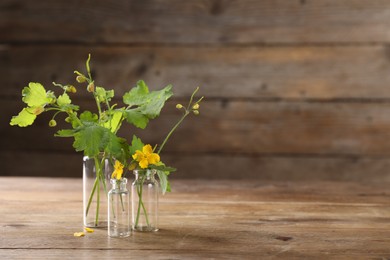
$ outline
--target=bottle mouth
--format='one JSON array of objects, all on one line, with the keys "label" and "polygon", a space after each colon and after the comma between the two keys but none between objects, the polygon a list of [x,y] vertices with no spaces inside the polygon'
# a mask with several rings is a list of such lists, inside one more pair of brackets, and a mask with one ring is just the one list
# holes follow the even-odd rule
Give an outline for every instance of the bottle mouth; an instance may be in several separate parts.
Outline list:
[{"label": "bottle mouth", "polygon": [[133,169],[133,174],[135,175],[140,174],[153,175],[157,172],[156,171],[155,169],[135,169],[134,171]]},{"label": "bottle mouth", "polygon": [[121,178],[120,180],[116,179],[110,179],[110,183],[114,185],[119,183],[122,184],[127,184],[127,178]]}]

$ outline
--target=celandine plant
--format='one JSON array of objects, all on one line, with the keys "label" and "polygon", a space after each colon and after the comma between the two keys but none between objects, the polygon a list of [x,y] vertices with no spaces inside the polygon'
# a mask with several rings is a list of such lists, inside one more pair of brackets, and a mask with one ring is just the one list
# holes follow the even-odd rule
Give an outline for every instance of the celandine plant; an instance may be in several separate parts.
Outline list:
[{"label": "celandine plant", "polygon": [[[129,163],[129,169],[134,171],[136,178],[132,185],[132,229],[139,231],[157,231],[158,205],[158,198],[159,188],[154,178],[154,174],[158,176],[162,193],[171,191],[170,185],[168,179],[168,175],[177,169],[165,165],[161,160],[160,154],[164,146],[173,133],[188,115],[192,114],[199,115],[199,104],[203,97],[194,102],[194,96],[200,88],[196,88],[192,95],[188,104],[185,108],[182,104],[176,104],[176,108],[182,110],[183,114],[179,120],[174,126],[160,145],[155,145],[153,149],[150,144],[145,144],[138,138],[134,135],[130,149],[130,153],[132,158]],[[122,177],[124,165],[120,162],[116,161],[114,171],[111,177],[117,179],[119,184]],[[145,193],[144,189],[147,189]]]},{"label": "celandine plant", "polygon": [[[86,84],[86,89],[91,95],[96,103],[97,112],[85,111],[80,112],[79,106],[73,104],[70,95],[78,92],[73,85],[64,85],[53,82],[53,85],[61,90],[60,95],[50,90],[46,90],[42,84],[31,82],[22,91],[22,100],[27,106],[16,116],[12,117],[10,124],[25,128],[33,124],[37,116],[45,112],[53,112],[52,118],[49,122],[49,126],[54,128],[57,124],[56,119],[59,114],[65,114],[65,121],[70,124],[70,128],[57,131],[55,136],[74,138],[73,146],[76,151],[81,151],[94,161],[96,175],[94,183],[84,210],[84,217],[88,216],[92,201],[96,201],[96,209],[93,226],[98,226],[99,220],[99,204],[101,199],[100,188],[102,186],[107,197],[107,187],[104,169],[106,160],[115,167],[112,177],[121,180],[124,169],[128,168],[132,169],[153,170],[159,178],[162,192],[170,191],[168,174],[176,169],[167,166],[162,162],[159,155],[169,138],[189,113],[199,114],[199,103],[204,97],[193,103],[194,94],[198,91],[198,87],[192,95],[188,106],[177,105],[177,109],[183,109],[183,115],[164,140],[160,146],[145,145],[138,137],[133,136],[131,145],[123,138],[116,134],[124,122],[131,124],[144,130],[151,119],[156,118],[160,113],[165,103],[173,94],[171,84],[158,91],[150,91],[145,82],[141,80],[137,82],[136,86],[122,96],[124,106],[118,107],[118,104],[111,104],[114,97],[114,90],[107,90],[100,86],[96,86],[90,70],[90,54],[86,63],[86,74],[75,71],[77,83]],[[144,206],[141,199],[141,208]]]}]

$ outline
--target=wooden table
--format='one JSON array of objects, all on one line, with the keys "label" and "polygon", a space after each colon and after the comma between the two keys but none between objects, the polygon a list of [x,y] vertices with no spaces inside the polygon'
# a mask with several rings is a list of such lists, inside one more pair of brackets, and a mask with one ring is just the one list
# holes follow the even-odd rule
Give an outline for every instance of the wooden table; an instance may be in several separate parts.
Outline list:
[{"label": "wooden table", "polygon": [[108,238],[105,230],[98,230],[84,237],[74,237],[73,232],[82,231],[82,184],[80,179],[18,178],[1,177],[0,182],[0,259],[71,259],[91,258],[98,259],[113,258],[156,259],[182,259],[209,258],[264,259],[269,258],[300,259],[304,257],[315,259],[343,258],[348,259],[390,259],[390,192],[386,184],[370,184],[319,182],[300,182],[224,181],[172,181],[174,192],[161,197],[160,212],[160,231],[153,233],[133,233],[131,237],[123,239]]}]

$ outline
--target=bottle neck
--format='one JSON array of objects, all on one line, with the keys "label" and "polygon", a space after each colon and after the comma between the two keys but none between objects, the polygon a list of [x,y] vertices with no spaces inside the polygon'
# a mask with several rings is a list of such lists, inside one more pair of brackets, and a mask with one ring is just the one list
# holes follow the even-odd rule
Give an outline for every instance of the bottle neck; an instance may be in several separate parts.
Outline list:
[{"label": "bottle neck", "polygon": [[111,179],[111,182],[110,180],[112,187],[112,189],[117,190],[125,190],[126,188],[127,180],[126,178],[122,178],[119,180],[115,179]]},{"label": "bottle neck", "polygon": [[156,170],[152,169],[147,169],[143,170],[134,170],[133,172],[135,176],[135,180],[150,180],[154,181],[155,179]]}]

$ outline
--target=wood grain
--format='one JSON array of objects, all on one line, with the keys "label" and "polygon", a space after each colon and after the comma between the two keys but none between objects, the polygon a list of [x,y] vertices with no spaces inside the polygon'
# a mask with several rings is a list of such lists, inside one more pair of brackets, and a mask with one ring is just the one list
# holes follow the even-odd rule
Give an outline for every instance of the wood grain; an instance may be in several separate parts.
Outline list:
[{"label": "wood grain", "polygon": [[75,2],[46,0],[36,3],[26,0],[2,0],[0,7],[0,42],[40,42],[56,43],[60,42],[77,43],[132,43],[219,44],[292,43],[359,43],[376,42],[387,43],[390,39],[389,29],[390,25],[389,2],[385,0],[367,1],[346,0],[338,1],[318,0],[314,1],[298,0],[293,1],[273,0],[262,1],[250,0],[239,1],[227,0],[183,1],[178,0],[162,1],[158,0],[148,1],[128,1],[122,0],[108,3],[104,0]]},{"label": "wood grain", "polygon": [[320,259],[338,258],[343,259],[386,258],[390,253],[388,246],[390,211],[388,205],[388,190],[385,184],[363,184],[340,182],[299,182],[219,181],[173,181],[174,192],[162,197],[160,201],[160,231],[152,234],[136,233],[125,239],[111,239],[107,237],[106,231],[97,229],[94,233],[82,238],[76,238],[71,234],[82,229],[81,222],[81,179],[15,178],[3,178],[0,182],[1,219],[0,256],[4,258],[40,258],[44,257],[65,259],[74,258],[140,257],[157,259],[176,258],[217,258],[252,259],[281,257],[291,259],[313,258]]},{"label": "wood grain", "polygon": [[[176,97],[182,98],[190,95],[196,86],[201,86],[201,91],[207,98],[236,99],[316,99],[320,100],[349,99],[378,100],[390,98],[390,59],[388,46],[307,46],[275,47],[206,47],[198,46],[193,48],[176,46],[136,47],[110,47],[50,45],[1,45],[0,50],[0,97],[19,98],[21,90],[29,81],[40,82],[50,88],[52,81],[75,84],[74,69],[85,71],[84,63],[88,53],[92,53],[92,68],[97,84],[114,89],[119,97],[128,91],[140,79],[144,79],[153,90],[173,83]],[[84,87],[79,87],[79,95],[87,97]]]},{"label": "wood grain", "polygon": [[[336,181],[359,181],[364,183],[371,182],[377,183],[390,181],[388,170],[390,166],[390,159],[386,157],[352,156],[347,157],[337,156],[319,156],[305,155],[297,156],[287,155],[283,156],[279,155],[233,155],[217,153],[213,154],[186,154],[162,153],[162,159],[165,163],[179,169],[170,175],[170,180],[185,179],[205,179],[209,180],[222,179],[230,179],[235,180],[239,179],[289,181],[309,180]],[[69,153],[30,151],[0,151],[0,158],[3,176],[29,176],[64,177],[82,178],[82,154],[73,152]],[[128,171],[125,175],[132,179],[132,174]]]},{"label": "wood grain", "polygon": [[[193,117],[184,122],[164,148],[166,152],[185,153],[219,153],[223,154],[270,155],[276,154],[283,155],[300,155],[304,154],[321,155],[351,155],[388,156],[390,149],[389,135],[390,131],[390,103],[363,103],[283,102],[257,102],[233,101],[226,103],[218,101],[204,101],[200,109],[201,113],[199,117]],[[61,127],[70,128],[58,117],[59,127],[55,129],[47,126],[52,115],[48,114],[38,120],[36,125],[25,128],[21,128],[8,126],[8,120],[2,123],[0,133],[8,137],[1,140],[0,150],[12,150],[16,151],[27,150],[36,150],[72,152],[72,140],[63,138],[53,138],[54,133]],[[175,109],[175,102],[169,102],[160,117],[151,122],[146,130],[135,129],[124,125],[120,135],[131,141],[134,133],[148,143],[155,144],[160,144],[174,124],[180,118],[180,112]],[[7,110],[2,112],[7,119],[16,114],[21,102],[5,101]]]},{"label": "wood grain", "polygon": [[[129,140],[134,132],[150,143],[160,143],[178,115],[173,106],[189,97],[195,87],[199,86],[206,99],[201,108],[201,116],[187,121],[167,144],[164,156],[169,163],[181,169],[181,178],[207,178],[300,179],[380,181],[388,179],[386,173],[389,166],[390,98],[389,11],[390,3],[384,0],[370,1],[345,0],[341,1],[317,0],[299,0],[289,1],[273,0],[257,1],[253,0],[151,1],[51,1],[3,0],[0,4],[0,111],[0,160],[5,170],[0,175],[79,176],[81,155],[75,154],[71,148],[72,140],[53,138],[55,130],[47,127],[48,116],[39,119],[33,127],[26,129],[8,127],[9,118],[21,109],[20,91],[30,81],[42,82],[47,87],[54,81],[62,83],[75,83],[73,70],[84,70],[85,57],[92,52],[92,72],[98,85],[113,88],[118,96],[126,92],[140,79],[144,79],[153,90],[170,84],[174,84],[175,98],[164,111],[162,116],[143,133],[132,127],[120,133]],[[77,100],[87,109],[92,107],[83,86],[79,86]],[[170,253],[161,249],[162,254]]]}]

